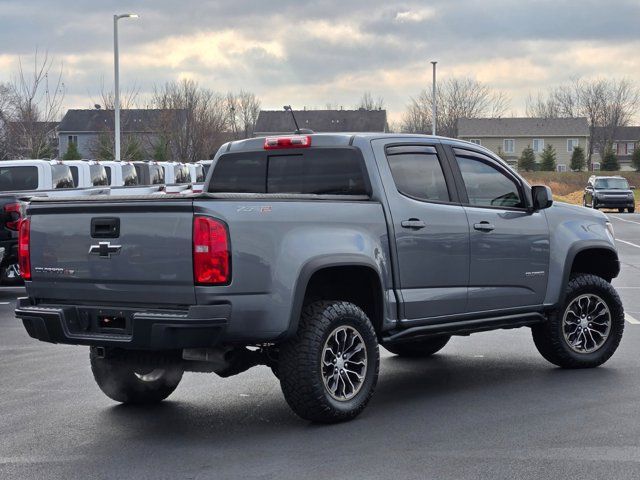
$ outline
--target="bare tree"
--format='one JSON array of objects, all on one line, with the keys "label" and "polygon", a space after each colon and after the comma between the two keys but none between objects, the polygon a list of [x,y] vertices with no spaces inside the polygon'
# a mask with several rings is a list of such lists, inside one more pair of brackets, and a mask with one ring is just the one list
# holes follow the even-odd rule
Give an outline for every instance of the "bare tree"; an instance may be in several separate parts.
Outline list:
[{"label": "bare tree", "polygon": [[[135,84],[129,88],[121,88],[119,97],[120,109],[128,109],[139,108],[138,101],[140,90],[138,86]],[[106,110],[115,110],[115,92],[107,89],[104,84],[104,77],[101,80],[101,88],[98,102],[92,102],[95,104]]]},{"label": "bare tree", "polygon": [[[503,116],[508,109],[509,101],[504,92],[496,91],[484,84],[472,78],[463,78],[451,77],[438,82],[436,98],[436,121],[438,134],[451,137],[457,137],[458,131],[457,123],[460,118],[494,117]],[[412,98],[403,118],[402,130],[406,132],[419,133],[430,133],[432,122],[432,88],[428,87]]]},{"label": "bare tree", "polygon": [[356,109],[373,110],[383,110],[385,107],[384,99],[380,96],[375,99],[374,98],[370,91],[365,91],[360,99],[359,103],[356,105]]},{"label": "bare tree", "polygon": [[42,55],[36,50],[33,60],[32,70],[26,70],[20,58],[18,73],[8,86],[9,96],[8,134],[10,145],[10,154],[15,157],[38,158],[52,157],[54,153],[52,147],[53,133],[55,124],[59,119],[64,98],[64,84],[62,80],[62,64],[58,72],[52,72],[53,61],[46,52]]},{"label": "bare tree", "polygon": [[8,128],[10,119],[11,91],[9,85],[2,83],[0,86],[0,161],[9,158],[9,135]]},{"label": "bare tree", "polygon": [[640,104],[640,89],[629,80],[625,79],[606,79],[584,80],[576,78],[569,83],[552,89],[547,92],[540,92],[534,97],[529,95],[527,102],[526,111],[528,116],[549,118],[572,117],[586,117],[589,124],[591,141],[589,145],[588,158],[590,164],[592,155],[596,149],[602,152],[608,144],[614,140],[615,132],[618,127],[628,125]]},{"label": "bare tree", "polygon": [[229,125],[236,139],[241,138],[248,138],[252,136],[254,131],[257,120],[261,107],[261,102],[253,93],[242,90],[236,94],[229,92],[227,95],[226,100],[229,117]]},{"label": "bare tree", "polygon": [[227,100],[224,96],[202,87],[192,80],[183,80],[179,82],[169,82],[162,86],[155,89],[151,105],[155,108],[166,110],[161,136],[162,141],[166,141],[170,151],[170,158],[178,160],[191,162],[210,157],[224,140],[224,134],[228,131],[229,121],[229,114]]}]

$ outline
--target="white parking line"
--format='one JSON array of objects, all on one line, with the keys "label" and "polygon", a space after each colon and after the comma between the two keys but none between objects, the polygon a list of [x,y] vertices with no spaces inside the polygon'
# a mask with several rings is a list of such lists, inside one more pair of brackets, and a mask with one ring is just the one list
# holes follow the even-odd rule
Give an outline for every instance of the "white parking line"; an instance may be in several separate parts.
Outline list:
[{"label": "white parking line", "polygon": [[625,313],[625,320],[631,324],[636,324],[640,325],[640,320],[638,320],[633,317],[627,313]]},{"label": "white parking line", "polygon": [[0,305],[7,305],[11,303],[12,302],[0,302]]},{"label": "white parking line", "polygon": [[621,218],[616,216],[610,215],[607,216],[610,218],[611,218],[625,222],[630,223],[632,223],[640,225],[640,222],[626,219]]},{"label": "white parking line", "polygon": [[638,248],[640,248],[640,245],[624,240],[620,239],[616,239],[616,241],[632,246]]}]

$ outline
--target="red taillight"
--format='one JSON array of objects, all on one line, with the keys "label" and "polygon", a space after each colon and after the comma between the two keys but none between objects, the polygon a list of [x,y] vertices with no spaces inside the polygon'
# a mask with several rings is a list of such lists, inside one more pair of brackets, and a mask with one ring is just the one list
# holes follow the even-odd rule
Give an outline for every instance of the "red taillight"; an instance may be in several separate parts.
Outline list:
[{"label": "red taillight", "polygon": [[21,221],[19,227],[18,250],[18,262],[21,276],[25,280],[31,280],[30,247],[30,219],[26,218]]},{"label": "red taillight", "polygon": [[22,217],[22,203],[9,203],[4,206],[4,211],[10,219],[5,222],[6,228],[13,231],[19,231],[20,222]]},{"label": "red taillight", "polygon": [[305,136],[297,135],[295,136],[273,137],[269,137],[265,138],[264,147],[265,150],[276,149],[305,148],[311,147],[312,136]]},{"label": "red taillight", "polygon": [[231,277],[229,243],[227,228],[225,224],[210,217],[202,216],[195,216],[193,222],[193,258],[194,278],[195,284],[216,285],[229,284]]}]

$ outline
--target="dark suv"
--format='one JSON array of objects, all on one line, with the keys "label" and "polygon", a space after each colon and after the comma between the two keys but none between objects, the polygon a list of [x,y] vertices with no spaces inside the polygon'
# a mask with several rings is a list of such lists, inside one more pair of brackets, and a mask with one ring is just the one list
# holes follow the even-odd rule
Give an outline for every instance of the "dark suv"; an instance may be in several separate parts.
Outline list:
[{"label": "dark suv", "polygon": [[622,213],[626,208],[629,213],[635,212],[635,201],[634,194],[626,179],[620,176],[597,176],[593,175],[589,179],[583,195],[583,206],[596,209],[601,208],[616,208]]}]

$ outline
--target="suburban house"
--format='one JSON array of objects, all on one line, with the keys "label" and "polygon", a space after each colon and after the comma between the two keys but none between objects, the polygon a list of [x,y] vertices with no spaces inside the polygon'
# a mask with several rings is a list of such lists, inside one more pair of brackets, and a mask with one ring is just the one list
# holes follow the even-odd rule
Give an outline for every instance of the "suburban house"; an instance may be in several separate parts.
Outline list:
[{"label": "suburban house", "polygon": [[531,146],[535,153],[537,162],[546,145],[553,145],[556,153],[556,163],[559,171],[568,170],[573,149],[577,146],[582,147],[587,155],[589,142],[589,126],[586,118],[463,118],[458,121],[458,138],[484,146],[499,155],[512,165],[516,165],[522,152],[527,146]]},{"label": "suburban house", "polygon": [[635,170],[631,163],[632,156],[636,148],[640,148],[640,126],[627,126],[623,127],[617,127],[612,133],[601,127],[595,128],[594,137],[599,139],[594,145],[594,153],[592,158],[594,162],[601,162],[601,154],[604,150],[606,141],[603,139],[610,138],[613,150],[617,155],[621,170]]},{"label": "suburban house", "polygon": [[[114,131],[114,111],[98,109],[78,109],[68,111],[58,125],[57,130],[59,152],[60,156],[64,155],[70,143],[75,143],[80,153],[83,158],[95,158],[96,149],[102,138],[108,138],[110,142]],[[176,110],[144,109],[125,109],[120,111],[120,117],[121,133],[123,137],[135,135],[145,149],[149,149],[162,131],[166,130],[167,126],[171,124],[175,115]]]},{"label": "suburban house", "polygon": [[[353,110],[305,110],[293,111],[300,129],[310,129],[317,133],[330,132],[388,132],[388,127],[386,110],[367,110],[363,109]],[[270,111],[262,110],[259,114],[254,131],[254,136],[262,136],[294,133],[296,128],[290,112],[286,111]]]}]

